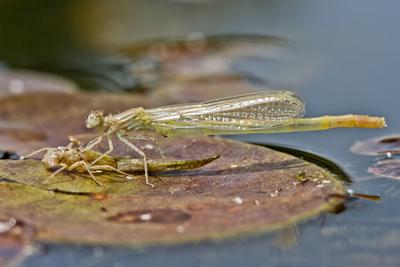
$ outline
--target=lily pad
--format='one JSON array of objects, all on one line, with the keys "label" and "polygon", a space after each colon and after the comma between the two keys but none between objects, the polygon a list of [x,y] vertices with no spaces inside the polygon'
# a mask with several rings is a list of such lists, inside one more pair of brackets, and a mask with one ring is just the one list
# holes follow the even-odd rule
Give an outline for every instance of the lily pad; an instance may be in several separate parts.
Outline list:
[{"label": "lily pad", "polygon": [[[183,172],[176,172],[149,178],[157,186],[154,188],[144,185],[143,178],[127,182],[106,182],[107,191],[103,192],[98,191],[99,187],[88,178],[80,175],[74,177],[64,173],[61,178],[70,177],[69,181],[55,183],[63,193],[76,186],[83,192],[93,192],[89,194],[68,194],[43,190],[37,187],[5,182],[0,183],[0,215],[6,214],[34,226],[37,232],[35,240],[58,242],[91,243],[113,245],[130,245],[139,246],[151,244],[167,244],[212,239],[216,240],[241,234],[253,234],[283,227],[333,209],[342,203],[343,199],[334,197],[345,194],[345,190],[336,177],[322,168],[298,158],[263,147],[234,141],[204,137],[200,138],[183,138],[178,140],[167,139],[163,140],[162,147],[168,155],[178,158],[200,158],[215,153],[221,153],[221,158],[195,171]],[[29,179],[37,180],[46,178],[49,173],[40,168],[39,162],[31,161],[15,161],[5,160],[0,162],[1,177],[30,184]],[[299,183],[297,177],[300,172],[305,172],[309,180]],[[84,183],[93,185],[84,187]]]},{"label": "lily pad", "polygon": [[393,154],[400,154],[400,136],[396,135],[391,136],[387,136],[369,139],[361,141],[355,142],[351,147],[351,152],[358,154],[372,156],[380,156],[388,154],[388,153]]},{"label": "lily pad", "polygon": [[55,92],[76,92],[77,86],[73,82],[55,75],[33,71],[23,70],[0,70],[0,97],[5,97],[11,95],[18,95],[23,93],[36,92],[50,91]]},{"label": "lily pad", "polygon": [[[335,197],[344,194],[345,190],[335,176],[320,167],[290,155],[259,146],[209,137],[170,139],[144,132],[133,132],[131,138],[140,135],[158,138],[158,144],[149,145],[149,141],[139,141],[134,143],[144,149],[149,158],[156,159],[161,157],[156,145],[163,151],[166,157],[176,159],[196,159],[207,158],[213,155],[221,155],[220,158],[197,170],[152,174],[150,180],[156,187],[152,188],[144,184],[143,175],[137,173],[137,179],[127,181],[112,173],[95,174],[104,182],[105,189],[101,188],[86,175],[73,172],[63,172],[46,182],[52,171],[46,171],[41,164],[39,154],[36,160],[17,161],[5,160],[0,161],[0,175],[4,180],[0,184],[0,218],[16,218],[35,229],[34,240],[93,244],[126,245],[168,244],[202,240],[219,239],[247,233],[257,233],[283,227],[333,209],[343,202],[345,198]],[[84,141],[94,138],[97,134],[88,132],[82,125],[89,109],[103,108],[106,113],[120,111],[135,106],[150,106],[150,98],[126,95],[41,93],[11,97],[0,100],[0,119],[5,122],[4,132],[0,133],[0,148],[24,154],[43,147],[66,145],[68,134],[76,134]],[[115,139],[114,156],[139,157]],[[7,134],[8,125],[15,125],[13,134]],[[22,128],[25,132],[24,138],[14,135]],[[105,143],[98,149],[105,150]]]},{"label": "lily pad", "polygon": [[273,59],[279,58],[287,41],[281,38],[271,36],[251,35],[230,35],[204,36],[200,34],[190,34],[187,38],[151,40],[132,44],[121,49],[122,53],[132,59],[132,74],[137,82],[156,99],[168,99],[174,103],[186,103],[223,97],[252,92],[262,85],[264,90],[267,81],[257,78],[254,70],[246,60],[250,58],[267,61]]},{"label": "lily pad", "polygon": [[370,167],[368,168],[368,172],[369,172],[376,175],[395,179],[400,179],[400,160],[398,159],[387,159],[378,162],[374,164]]},{"label": "lily pad", "polygon": [[283,47],[287,44],[287,40],[274,36],[232,34],[232,35],[205,36],[198,33],[188,35],[186,38],[174,39],[167,39],[151,40],[132,44],[121,49],[122,54],[139,60],[133,68],[133,74],[138,80],[142,80],[145,87],[147,80],[151,81],[150,86],[154,86],[155,80],[163,81],[165,78],[194,77],[227,74],[236,74],[240,73],[233,68],[234,63],[245,58],[274,59],[279,58],[282,53]]}]

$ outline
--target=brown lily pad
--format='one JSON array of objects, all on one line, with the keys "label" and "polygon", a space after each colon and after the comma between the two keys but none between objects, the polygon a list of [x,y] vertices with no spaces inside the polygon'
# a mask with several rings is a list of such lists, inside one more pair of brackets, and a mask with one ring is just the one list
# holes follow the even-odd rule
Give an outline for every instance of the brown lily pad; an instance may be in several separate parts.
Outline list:
[{"label": "brown lily pad", "polygon": [[123,54],[137,59],[141,59],[144,62],[137,62],[133,69],[133,75],[139,80],[145,81],[150,80],[152,87],[157,76],[159,80],[174,77],[194,77],[227,74],[232,74],[237,72],[232,68],[233,64],[239,60],[247,57],[267,59],[271,59],[279,58],[282,52],[282,48],[287,44],[287,40],[273,36],[251,35],[227,35],[205,36],[199,33],[189,34],[186,38],[151,40],[133,44],[120,49]]},{"label": "brown lily pad", "polygon": [[0,97],[5,97],[11,95],[17,95],[25,93],[40,92],[44,92],[48,91],[55,92],[63,92],[67,93],[76,91],[77,87],[73,82],[55,75],[33,71],[27,70],[0,70]]},{"label": "brown lily pad", "polygon": [[[39,160],[14,161],[8,160],[0,161],[0,176],[5,180],[0,183],[0,218],[16,218],[35,229],[34,239],[58,242],[141,245],[175,243],[222,238],[247,233],[256,233],[283,227],[333,209],[345,200],[338,195],[343,195],[346,191],[336,177],[320,167],[290,155],[259,146],[209,137],[170,139],[144,132],[133,132],[133,136],[140,135],[156,137],[160,148],[169,159],[196,159],[207,158],[213,155],[221,155],[220,158],[197,170],[152,174],[150,180],[156,187],[152,188],[144,184],[143,174],[138,173],[136,179],[127,181],[112,173],[95,174],[105,184],[105,189],[101,188],[86,175],[75,172],[64,172],[45,183],[52,171],[46,171]],[[82,124],[90,109],[103,108],[106,113],[121,111],[133,106],[149,106],[149,98],[128,95],[43,93],[17,96],[0,100],[0,119],[4,121],[5,131],[9,125],[15,125],[13,134],[0,133],[0,148],[24,154],[43,147],[65,145],[69,134],[78,134],[83,141],[91,140],[96,134],[89,134]],[[146,141],[135,142],[152,159],[160,158],[160,153]],[[113,156],[138,156],[116,140]],[[22,126],[24,138],[14,135]]]},{"label": "brown lily pad", "polygon": [[[240,234],[262,232],[285,226],[333,209],[342,202],[343,198],[332,197],[346,192],[336,177],[322,168],[298,158],[263,147],[234,141],[203,137],[194,139],[184,138],[178,140],[166,139],[161,144],[167,155],[179,158],[197,158],[220,152],[222,157],[200,169],[188,172],[176,172],[149,178],[156,185],[155,189],[145,185],[142,178],[124,183],[110,182],[106,184],[107,191],[88,194],[74,194],[54,193],[34,187],[2,182],[0,188],[0,213],[22,219],[28,224],[34,226],[37,232],[35,239],[57,242],[139,245],[176,243],[230,237]],[[11,180],[27,179],[37,179],[43,174],[38,163],[33,161],[6,161],[0,161],[1,177]],[[87,177],[78,175],[71,181],[62,183],[80,186],[83,181],[94,184],[90,188],[99,188]],[[299,183],[297,177],[300,172],[305,172],[309,180]]]},{"label": "brown lily pad", "polygon": [[[248,65],[242,64],[246,58],[254,58],[266,60],[279,58],[281,50],[286,44],[286,40],[277,37],[256,35],[232,35],[204,36],[200,34],[191,34],[187,38],[154,40],[133,44],[122,49],[121,52],[132,59],[132,74],[137,82],[150,93],[154,99],[169,99],[172,103],[193,102],[247,93],[252,92],[262,85],[264,90],[266,81],[259,79],[251,69],[245,70]],[[240,66],[246,68],[240,71]]]},{"label": "brown lily pad", "polygon": [[369,172],[376,175],[395,179],[400,179],[400,160],[398,159],[387,159],[378,162],[368,168],[368,172]]},{"label": "brown lily pad", "polygon": [[393,135],[395,136],[389,136],[374,138],[369,139],[355,142],[351,147],[351,152],[358,154],[372,156],[380,156],[388,154],[388,153],[393,154],[400,154],[400,136]]}]

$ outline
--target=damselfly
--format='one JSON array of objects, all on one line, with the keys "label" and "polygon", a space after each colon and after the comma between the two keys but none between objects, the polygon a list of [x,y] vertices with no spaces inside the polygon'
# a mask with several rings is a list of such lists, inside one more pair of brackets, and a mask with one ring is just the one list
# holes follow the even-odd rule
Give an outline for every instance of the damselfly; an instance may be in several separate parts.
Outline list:
[{"label": "damselfly", "polygon": [[[96,178],[95,173],[100,172],[114,172],[122,175],[128,180],[133,179],[131,173],[143,172],[144,168],[144,161],[140,159],[114,157],[109,155],[104,155],[98,152],[91,150],[87,150],[83,151],[79,148],[74,148],[72,142],[68,146],[62,147],[53,147],[43,148],[32,153],[24,157],[25,159],[41,152],[46,152],[42,160],[44,167],[49,170],[57,169],[48,177],[50,178],[63,171],[76,171],[82,173],[87,172],[96,183],[102,187],[104,187],[102,183]],[[166,159],[148,160],[147,162],[149,171],[158,173],[161,172],[183,170],[190,170],[198,168],[207,164],[217,159],[220,156],[214,156],[201,159],[179,160]],[[94,164],[92,163],[100,157],[103,157]]]},{"label": "damselfly", "polygon": [[386,126],[384,118],[359,115],[326,116],[310,118],[303,118],[305,111],[305,104],[302,98],[290,91],[267,91],[224,98],[201,103],[172,105],[158,108],[146,109],[141,107],[133,108],[121,113],[104,116],[102,111],[91,111],[86,121],[87,128],[99,128],[98,137],[87,144],[83,151],[90,150],[107,137],[109,149],[91,164],[93,164],[113,151],[113,144],[111,138],[114,134],[120,140],[143,157],[146,183],[150,184],[148,178],[148,161],[145,153],[129,141],[126,137],[127,132],[140,129],[153,130],[165,136],[171,137],[189,135],[213,135],[290,132],[297,131],[309,131],[322,130],[340,127],[380,128]]}]

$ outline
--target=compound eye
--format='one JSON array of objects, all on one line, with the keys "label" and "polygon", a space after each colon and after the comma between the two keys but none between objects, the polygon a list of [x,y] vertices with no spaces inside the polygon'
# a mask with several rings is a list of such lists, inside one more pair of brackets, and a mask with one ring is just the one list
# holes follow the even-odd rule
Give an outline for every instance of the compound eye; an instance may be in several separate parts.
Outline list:
[{"label": "compound eye", "polygon": [[89,128],[94,128],[100,125],[101,121],[101,116],[100,114],[90,113],[86,121],[86,127]]}]

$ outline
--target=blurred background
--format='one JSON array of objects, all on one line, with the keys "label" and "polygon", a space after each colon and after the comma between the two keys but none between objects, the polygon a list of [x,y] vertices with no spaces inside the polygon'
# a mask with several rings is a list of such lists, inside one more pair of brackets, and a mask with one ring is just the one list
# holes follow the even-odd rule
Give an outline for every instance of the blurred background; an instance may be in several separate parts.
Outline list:
[{"label": "blurred background", "polygon": [[0,4],[0,86],[1,96],[13,95],[28,91],[58,90],[68,92],[80,90],[149,94],[158,99],[168,96],[168,103],[195,101],[256,90],[275,89],[290,89],[302,95],[307,102],[307,116],[356,113],[385,116],[389,127],[383,130],[339,129],[327,132],[240,136],[234,138],[247,141],[293,148],[313,153],[334,162],[353,179],[352,188],[360,192],[380,195],[383,199],[379,204],[361,200],[350,204],[346,211],[338,215],[330,215],[301,224],[296,230],[296,244],[285,250],[275,246],[279,233],[229,241],[217,244],[209,243],[167,248],[151,248],[141,251],[126,249],[52,245],[44,255],[37,255],[29,259],[24,266],[53,266],[56,261],[59,266],[122,266],[128,264],[175,266],[179,265],[202,266],[336,266],[350,265],[379,266],[399,266],[400,232],[399,228],[400,218],[397,202],[400,198],[398,181],[367,174],[367,168],[378,159],[352,154],[349,149],[354,142],[377,136],[398,134],[400,114],[397,110],[400,93],[398,86],[400,58],[399,1],[373,1],[259,0],[244,1],[228,0],[155,0],[151,1],[61,0],[56,1],[2,0]]}]

